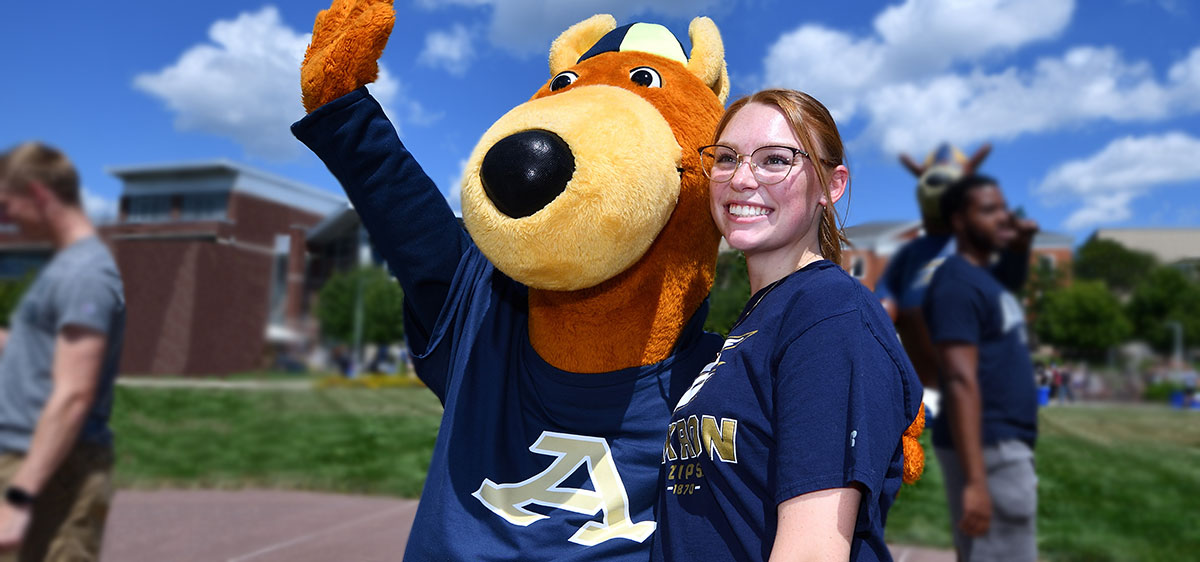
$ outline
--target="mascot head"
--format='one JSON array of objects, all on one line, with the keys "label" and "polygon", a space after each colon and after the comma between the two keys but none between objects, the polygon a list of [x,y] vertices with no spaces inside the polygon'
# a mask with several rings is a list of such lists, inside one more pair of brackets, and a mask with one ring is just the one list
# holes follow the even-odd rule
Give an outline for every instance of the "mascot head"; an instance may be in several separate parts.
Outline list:
[{"label": "mascot head", "polygon": [[907,154],[901,154],[900,161],[912,174],[918,178],[917,197],[923,221],[927,231],[946,232],[950,229],[940,212],[940,200],[947,187],[962,177],[975,172],[990,152],[990,144],[984,144],[969,159],[958,149],[948,143],[942,143],[928,155],[922,164],[918,165],[909,158]]},{"label": "mascot head", "polygon": [[[707,184],[700,171],[697,148],[708,142],[729,90],[721,40],[712,20],[697,17],[688,28],[693,47],[690,56],[670,31],[660,25],[639,23],[618,27],[612,15],[596,15],[571,27],[554,41],[549,58],[550,78],[529,100],[506,113],[485,133],[468,160],[462,192],[464,222],[475,243],[499,270],[535,290],[572,291],[593,288],[627,272],[641,261],[655,261],[654,267],[693,267],[709,262],[708,284],[719,238],[707,212]],[[653,246],[664,246],[662,255],[649,256]]]}]

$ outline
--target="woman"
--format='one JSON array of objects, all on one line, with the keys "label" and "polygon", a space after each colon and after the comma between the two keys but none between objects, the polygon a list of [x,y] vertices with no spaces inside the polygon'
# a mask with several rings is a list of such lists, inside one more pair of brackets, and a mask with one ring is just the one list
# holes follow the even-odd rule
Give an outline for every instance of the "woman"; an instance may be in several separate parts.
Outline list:
[{"label": "woman", "polygon": [[680,401],[672,417],[664,450],[664,493],[659,502],[656,560],[784,560],[789,559],[890,560],[883,538],[883,523],[908,468],[914,481],[924,460],[915,441],[923,423],[920,384],[877,298],[838,266],[845,237],[838,228],[834,205],[847,190],[849,179],[839,132],[825,107],[809,95],[789,90],[766,90],[733,103],[717,127],[715,144],[701,149],[704,168],[710,179],[712,217],[730,245],[745,254],[753,294],[715,361],[706,367]]}]

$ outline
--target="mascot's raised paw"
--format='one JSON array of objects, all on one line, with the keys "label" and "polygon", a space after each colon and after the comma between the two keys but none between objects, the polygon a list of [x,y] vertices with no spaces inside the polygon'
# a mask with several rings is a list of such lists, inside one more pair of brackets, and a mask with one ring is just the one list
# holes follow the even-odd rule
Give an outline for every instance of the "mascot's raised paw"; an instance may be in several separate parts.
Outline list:
[{"label": "mascot's raised paw", "polygon": [[301,85],[303,106],[309,112],[376,79],[378,72],[378,60],[388,40],[395,18],[391,0],[335,0],[330,8],[319,13],[315,20],[312,38],[301,66]]}]

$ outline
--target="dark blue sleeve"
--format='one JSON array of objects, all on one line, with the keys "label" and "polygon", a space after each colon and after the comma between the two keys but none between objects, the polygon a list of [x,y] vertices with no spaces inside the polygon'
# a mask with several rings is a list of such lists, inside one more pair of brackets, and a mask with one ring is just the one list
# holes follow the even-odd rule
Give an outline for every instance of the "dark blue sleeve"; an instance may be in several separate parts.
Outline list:
[{"label": "dark blue sleeve", "polygon": [[1019,294],[1023,291],[1026,280],[1028,276],[1030,260],[1030,251],[1006,251],[1001,253],[998,261],[992,266],[991,271],[994,277],[1007,289],[1015,294]]},{"label": "dark blue sleeve", "polygon": [[317,109],[292,126],[292,133],[320,158],[341,184],[362,221],[376,250],[402,285],[405,295],[406,322],[424,333],[414,334],[419,342],[426,340],[447,298],[451,282],[469,241],[440,191],[401,142],[378,102],[362,87]]},{"label": "dark blue sleeve", "polygon": [[923,308],[925,320],[933,343],[957,342],[978,344],[981,338],[982,320],[986,304],[981,293],[970,283],[953,274],[950,262],[946,262],[935,274],[928,290]]},{"label": "dark blue sleeve", "polygon": [[906,259],[908,246],[906,245],[898,251],[888,263],[874,290],[876,297],[880,300],[891,299],[897,302],[898,307],[899,296],[901,291],[900,282],[901,273]]},{"label": "dark blue sleeve", "polygon": [[906,399],[901,372],[858,310],[851,310],[822,320],[806,330],[783,349],[777,368],[774,392],[774,428],[777,440],[773,471],[775,502],[779,503],[809,492],[860,484],[866,489],[860,505],[860,516],[871,527],[878,521],[878,496],[883,490],[889,466],[900,447],[900,438],[906,426]]}]

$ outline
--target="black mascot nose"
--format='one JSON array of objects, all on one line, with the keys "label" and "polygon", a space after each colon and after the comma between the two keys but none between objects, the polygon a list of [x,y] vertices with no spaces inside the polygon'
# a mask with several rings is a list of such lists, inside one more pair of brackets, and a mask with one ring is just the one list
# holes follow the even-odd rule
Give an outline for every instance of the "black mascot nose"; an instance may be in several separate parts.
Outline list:
[{"label": "black mascot nose", "polygon": [[499,211],[512,218],[520,218],[532,215],[546,206],[564,191],[573,174],[575,167],[573,155],[567,143],[556,134],[543,130],[530,130],[511,135],[501,140],[488,150],[482,162],[480,173],[483,189]]}]

